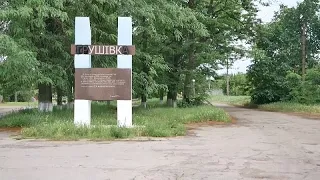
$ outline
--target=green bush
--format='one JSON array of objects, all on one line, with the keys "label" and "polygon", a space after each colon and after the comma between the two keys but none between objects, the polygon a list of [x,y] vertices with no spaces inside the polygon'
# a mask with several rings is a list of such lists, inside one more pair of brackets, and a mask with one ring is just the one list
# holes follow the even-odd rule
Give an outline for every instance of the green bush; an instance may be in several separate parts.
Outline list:
[{"label": "green bush", "polygon": [[269,56],[267,56],[267,51],[256,49],[252,52],[253,60],[254,58],[253,64],[250,65],[247,74],[249,83],[252,85],[252,90],[250,94],[251,95],[252,103],[257,104],[265,104],[280,101],[285,99],[290,92],[290,89],[286,80],[287,71],[288,71],[292,68],[285,63],[283,59],[273,59]]},{"label": "green bush", "polygon": [[289,72],[286,78],[289,89],[290,87],[290,92],[286,99],[287,100],[299,103],[309,104],[313,104],[320,103],[320,72],[318,68],[313,68],[315,69],[310,69],[306,71],[305,81],[302,81],[302,80],[301,76],[295,73],[291,72]]},{"label": "green bush", "polygon": [[207,98],[207,96],[202,94],[197,95],[196,97],[192,97],[189,101],[189,103],[184,100],[182,100],[178,101],[177,106],[181,108],[185,108],[190,107],[199,106],[204,104]]}]

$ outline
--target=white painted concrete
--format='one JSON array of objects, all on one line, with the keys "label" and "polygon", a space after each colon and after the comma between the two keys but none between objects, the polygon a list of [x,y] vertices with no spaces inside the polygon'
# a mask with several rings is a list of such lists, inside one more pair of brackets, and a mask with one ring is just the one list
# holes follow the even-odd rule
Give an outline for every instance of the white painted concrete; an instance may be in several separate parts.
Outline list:
[{"label": "white painted concrete", "polygon": [[[118,126],[125,127],[131,127],[132,125],[132,98],[131,96],[131,100],[118,100],[117,103],[117,122]],[[132,18],[130,17],[118,17],[118,45],[132,45]],[[132,69],[132,55],[118,55],[117,58],[117,68],[128,68]],[[131,77],[131,83],[132,81],[132,75]],[[131,88],[132,90],[132,85]]]},{"label": "white painted concrete", "polygon": [[38,107],[39,111],[44,112],[52,112],[53,110],[53,104],[50,102],[39,102]]},{"label": "white painted concrete", "polygon": [[[75,20],[75,44],[78,45],[91,45],[91,33],[90,22],[89,17],[76,17]],[[90,125],[91,119],[91,100],[83,100],[75,99],[74,104],[74,123],[77,125]],[[76,53],[74,60],[74,67],[77,68],[91,68],[91,55],[77,55]]]}]

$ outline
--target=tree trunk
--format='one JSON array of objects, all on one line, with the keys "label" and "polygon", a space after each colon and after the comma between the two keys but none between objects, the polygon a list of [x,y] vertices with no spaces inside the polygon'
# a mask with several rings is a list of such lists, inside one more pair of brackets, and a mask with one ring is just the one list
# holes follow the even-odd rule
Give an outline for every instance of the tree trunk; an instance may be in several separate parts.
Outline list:
[{"label": "tree trunk", "polygon": [[172,106],[172,98],[171,93],[172,95],[170,88],[169,91],[167,93],[167,106]]},{"label": "tree trunk", "polygon": [[164,94],[164,90],[162,89],[160,89],[159,92],[160,99],[160,103],[163,103]]},{"label": "tree trunk", "polygon": [[302,58],[302,80],[305,81],[306,67],[306,24],[307,23],[303,22],[302,29],[301,42]]},{"label": "tree trunk", "polygon": [[[68,77],[70,85],[70,87],[68,89],[67,100],[68,100],[67,104],[67,108],[72,109],[74,106],[74,86],[75,88],[74,83],[74,77],[70,75]],[[74,74],[75,73],[75,69],[73,68],[70,73]]]},{"label": "tree trunk", "polygon": [[[145,108],[147,107],[147,97],[146,93],[147,95],[148,86],[149,84],[147,83],[145,84],[143,84],[143,89],[144,91],[142,95],[141,96],[141,106]],[[143,37],[144,41],[143,39],[143,48],[146,52],[148,48],[148,39],[147,32],[144,32]],[[146,77],[150,76],[149,75],[150,68],[148,67],[147,63],[144,63],[142,64],[143,68],[142,66],[142,71],[147,75]],[[147,24],[146,17],[143,17],[143,24],[147,26]],[[145,62],[147,62],[147,57],[145,57]]]},{"label": "tree trunk", "polygon": [[229,75],[227,75],[226,78],[226,89],[227,87],[226,92],[227,96],[231,95],[230,94],[230,81],[229,83],[230,79]]},{"label": "tree trunk", "polygon": [[[187,71],[185,75],[184,87],[183,91],[183,100],[187,102],[188,103],[190,103],[192,89],[192,85],[193,71],[195,68],[195,48],[193,44],[191,46],[190,44],[189,56],[189,60],[187,64]],[[188,2],[188,6],[190,9],[194,9],[196,4],[195,5],[195,0],[189,0]],[[190,34],[190,39],[194,38],[193,37],[193,34]]]},{"label": "tree trunk", "polygon": [[67,108],[72,109],[74,106],[74,101],[73,94],[69,94],[67,98],[68,98]]},{"label": "tree trunk", "polygon": [[15,92],[15,102],[18,102],[18,92]]},{"label": "tree trunk", "polygon": [[168,86],[169,91],[168,93],[168,97],[170,97],[170,102],[169,106],[175,108],[177,105],[177,96],[178,90],[179,76],[176,71],[174,74],[171,74],[171,82]]},{"label": "tree trunk", "polygon": [[192,84],[193,72],[195,68],[195,52],[194,47],[195,46],[191,45],[190,49],[188,65],[187,66],[187,71],[185,75],[184,88],[183,99],[188,103],[190,102],[192,89],[193,88]]},{"label": "tree trunk", "polygon": [[147,108],[147,96],[146,95],[142,95],[141,98],[141,105],[143,108]]},{"label": "tree trunk", "polygon": [[175,108],[177,107],[177,90],[175,90],[171,92],[172,94],[171,93],[172,101],[172,107]]},{"label": "tree trunk", "polygon": [[185,102],[190,103],[191,93],[191,75],[188,71],[185,76],[184,86],[183,99]]},{"label": "tree trunk", "polygon": [[58,109],[62,109],[62,104],[63,106],[62,101],[63,97],[63,93],[61,89],[62,88],[57,87],[57,107]]},{"label": "tree trunk", "polygon": [[39,93],[39,105],[38,107],[39,111],[46,112],[51,112],[53,110],[52,99],[52,85],[44,84],[40,84],[38,85]]},{"label": "tree trunk", "polygon": [[180,81],[180,74],[178,70],[179,64],[179,62],[181,55],[178,54],[172,57],[173,63],[172,71],[168,72],[168,85],[167,83],[168,89],[168,98],[170,98],[170,102],[168,105],[171,107],[176,107],[177,105],[177,101],[178,85]]},{"label": "tree trunk", "polygon": [[227,71],[226,76],[226,93],[228,97],[230,94],[230,90],[229,75],[229,62],[227,58],[227,63],[226,67]]}]

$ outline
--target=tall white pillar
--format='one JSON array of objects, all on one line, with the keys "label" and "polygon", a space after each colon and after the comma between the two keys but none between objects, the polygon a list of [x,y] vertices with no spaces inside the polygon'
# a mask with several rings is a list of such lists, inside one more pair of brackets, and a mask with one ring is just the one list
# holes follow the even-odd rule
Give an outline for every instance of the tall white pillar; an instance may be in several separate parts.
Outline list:
[{"label": "tall white pillar", "polygon": [[[91,45],[91,30],[89,17],[76,17],[75,20],[75,45]],[[90,125],[91,117],[91,100],[79,100],[75,99],[74,102],[74,124],[77,125]],[[91,68],[91,55],[83,54],[75,54],[74,59],[74,67],[77,68]]]},{"label": "tall white pillar", "polygon": [[[131,127],[132,125],[132,93],[131,96],[131,100],[118,100],[117,103],[117,123],[119,127]],[[118,17],[118,45],[132,45],[132,18],[130,17]],[[118,55],[117,58],[117,68],[130,68],[131,70],[131,83],[132,81],[132,55]],[[131,84],[131,93],[132,91],[132,82]]]}]

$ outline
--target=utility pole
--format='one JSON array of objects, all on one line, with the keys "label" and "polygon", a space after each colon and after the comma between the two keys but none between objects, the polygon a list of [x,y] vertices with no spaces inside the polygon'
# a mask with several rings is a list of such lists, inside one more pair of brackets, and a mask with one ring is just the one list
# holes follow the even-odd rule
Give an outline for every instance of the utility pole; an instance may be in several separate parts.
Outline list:
[{"label": "utility pole", "polygon": [[227,57],[227,62],[226,67],[227,71],[226,78],[226,84],[227,82],[226,87],[226,92],[228,97],[230,93],[229,77],[229,61]]},{"label": "utility pole", "polygon": [[303,82],[305,80],[306,68],[306,24],[304,20],[303,19],[302,30],[301,39],[301,43],[302,59],[302,78]]}]

